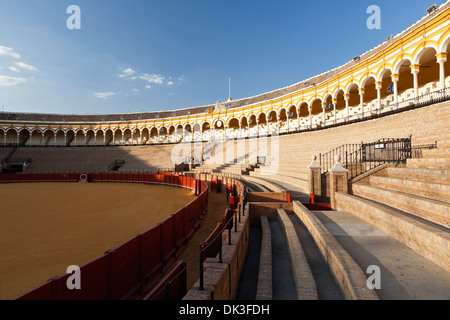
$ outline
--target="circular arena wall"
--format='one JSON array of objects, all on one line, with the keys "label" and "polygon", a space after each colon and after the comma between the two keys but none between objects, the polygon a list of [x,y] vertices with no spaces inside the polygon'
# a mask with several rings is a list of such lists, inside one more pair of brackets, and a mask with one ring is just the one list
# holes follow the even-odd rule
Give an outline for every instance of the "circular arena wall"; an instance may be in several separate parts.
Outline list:
[{"label": "circular arena wall", "polygon": [[[19,299],[126,299],[139,290],[159,279],[163,267],[174,259],[178,251],[182,249],[200,226],[205,216],[208,202],[208,185],[196,179],[174,175],[162,174],[155,175],[145,174],[2,174],[0,188],[7,187],[1,195],[13,193],[9,199],[26,196],[30,202],[26,203],[2,201],[2,221],[10,222],[2,224],[4,239],[1,249],[7,262],[1,264],[2,269],[0,280],[2,286],[1,299],[12,298],[22,293]],[[82,290],[70,290],[65,286],[67,275],[53,278],[46,282],[54,273],[64,274],[65,270],[57,269],[68,263],[80,266]],[[145,200],[151,195],[149,189],[142,191],[151,184],[157,194],[150,201]],[[183,188],[176,190],[157,190],[175,185]],[[58,185],[58,190],[51,189],[55,182],[64,183]],[[124,197],[110,193],[119,190]],[[151,216],[152,210],[163,211]],[[97,183],[73,183],[88,181]],[[26,183],[11,186],[15,182]],[[38,182],[52,182],[45,185]],[[35,204],[40,199],[41,206]],[[194,199],[189,189],[193,191]]]}]

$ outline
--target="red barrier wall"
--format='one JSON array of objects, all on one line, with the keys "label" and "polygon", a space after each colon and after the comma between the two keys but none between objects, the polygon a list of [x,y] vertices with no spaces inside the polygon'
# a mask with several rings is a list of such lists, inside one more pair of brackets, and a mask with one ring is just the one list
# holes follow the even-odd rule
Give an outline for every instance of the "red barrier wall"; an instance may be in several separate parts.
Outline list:
[{"label": "red barrier wall", "polygon": [[[167,173],[155,175],[147,174],[113,174],[109,173],[85,174],[0,174],[0,182],[6,183],[13,182],[36,181],[65,181],[69,182],[85,180],[92,182],[122,182],[161,183],[175,185],[192,189],[194,182],[198,185],[197,191],[201,194],[157,226],[137,236],[115,249],[107,251],[103,256],[81,267],[81,290],[68,290],[66,283],[71,274],[53,278],[46,283],[17,298],[17,300],[85,300],[126,299],[140,290],[144,284],[150,280],[155,281],[159,275],[161,270],[170,259],[175,257],[177,250],[184,246],[200,225],[206,213],[208,200],[208,188],[206,183],[192,178],[168,175]],[[175,279],[171,286],[171,297],[186,293],[186,276]],[[177,269],[177,273],[182,272]],[[180,268],[181,264],[176,267]]]},{"label": "red barrier wall", "polygon": [[[184,261],[180,261],[166,277],[149,293],[144,297],[144,300],[181,300],[187,292],[186,278],[187,280],[186,264]],[[167,287],[167,283],[170,283],[169,287]]]}]

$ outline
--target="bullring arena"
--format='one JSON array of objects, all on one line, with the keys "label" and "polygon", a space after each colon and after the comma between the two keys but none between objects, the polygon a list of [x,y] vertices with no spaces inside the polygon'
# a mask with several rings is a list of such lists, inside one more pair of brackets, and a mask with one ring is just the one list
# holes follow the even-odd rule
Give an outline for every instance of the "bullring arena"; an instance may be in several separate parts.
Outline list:
[{"label": "bullring arena", "polygon": [[[289,86],[252,97],[215,104],[169,111],[115,114],[73,115],[0,112],[0,157],[1,161],[0,216],[0,299],[20,299],[259,300],[345,300],[450,299],[450,63],[447,56],[450,49],[450,2],[446,2],[399,34],[337,68]],[[81,289],[68,289],[66,269],[70,265],[80,266]]]}]

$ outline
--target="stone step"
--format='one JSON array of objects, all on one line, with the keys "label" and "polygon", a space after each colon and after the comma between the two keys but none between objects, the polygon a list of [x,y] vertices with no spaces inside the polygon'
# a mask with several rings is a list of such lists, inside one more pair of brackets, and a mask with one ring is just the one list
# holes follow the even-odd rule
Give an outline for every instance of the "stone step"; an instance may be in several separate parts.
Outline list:
[{"label": "stone step", "polygon": [[450,229],[450,203],[426,198],[402,192],[385,189],[368,185],[365,185],[356,183],[352,187],[353,194],[365,198],[379,202],[411,214],[423,219]]},{"label": "stone step", "polygon": [[450,184],[445,184],[433,182],[415,180],[394,178],[372,175],[369,179],[370,185],[391,190],[400,191],[411,194],[427,198],[444,201],[446,202],[450,202]]},{"label": "stone step", "polygon": [[371,200],[352,195],[340,193],[336,193],[336,210],[351,212],[366,221],[370,223],[393,238],[398,240],[418,253],[434,262],[448,272],[450,272],[450,234],[447,229],[417,218],[404,212]]},{"label": "stone step", "polygon": [[407,168],[387,168],[379,174],[384,174],[389,177],[396,178],[404,179],[421,180],[425,180],[429,182],[437,182],[444,183],[450,180],[450,170],[446,169]]},{"label": "stone step", "polygon": [[285,237],[289,256],[291,264],[292,272],[294,278],[297,295],[298,300],[318,300],[317,287],[312,272],[293,223],[285,211],[286,210],[279,208],[281,209],[277,209],[277,218]]},{"label": "stone step", "polygon": [[256,300],[272,300],[273,293],[272,282],[272,244],[271,232],[267,216],[261,216],[260,218],[262,234],[261,247],[259,268],[257,288],[256,296]]},{"label": "stone step", "polygon": [[439,147],[436,149],[426,149],[422,150],[422,158],[450,158],[450,147]]},{"label": "stone step", "polygon": [[407,167],[412,168],[420,168],[441,169],[450,169],[450,158],[421,158],[417,159],[407,159]]},{"label": "stone step", "polygon": [[289,176],[277,174],[273,175],[264,175],[258,172],[252,171],[248,173],[250,174],[248,175],[255,177],[267,178],[273,180],[283,182],[287,182],[293,184],[302,188],[307,189],[308,185],[308,180],[306,179],[297,178]]}]

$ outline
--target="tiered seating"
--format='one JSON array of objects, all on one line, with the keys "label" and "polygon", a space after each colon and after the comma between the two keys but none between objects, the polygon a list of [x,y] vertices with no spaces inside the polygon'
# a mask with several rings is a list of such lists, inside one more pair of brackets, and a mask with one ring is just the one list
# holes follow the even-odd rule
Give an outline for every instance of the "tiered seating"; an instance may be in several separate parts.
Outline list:
[{"label": "tiered seating", "polygon": [[[352,186],[353,195],[338,195],[337,200],[339,210],[346,210],[366,219],[384,231],[442,267],[446,270],[450,271],[448,244],[450,240],[450,235],[448,231],[450,227],[450,168],[448,148],[450,144],[450,140],[439,140],[437,149],[426,149],[422,151],[423,158],[413,159],[408,159],[406,167],[398,168],[393,167],[385,169]],[[450,138],[448,132],[446,138]],[[422,141],[428,140],[424,137]]]},{"label": "tiered seating", "polygon": [[161,169],[174,169],[174,164],[172,158],[172,151],[174,147],[173,145],[151,145],[147,146],[132,146],[123,148],[128,152],[121,159],[125,160],[125,163],[123,167],[121,167],[119,171],[149,171]]},{"label": "tiered seating", "polygon": [[109,148],[105,147],[91,148],[73,148],[35,147],[31,148],[25,147],[18,148],[11,160],[31,158],[33,163],[26,169],[28,173],[38,172],[85,171],[106,171],[109,163],[114,160],[123,158],[128,151],[121,148]]}]

